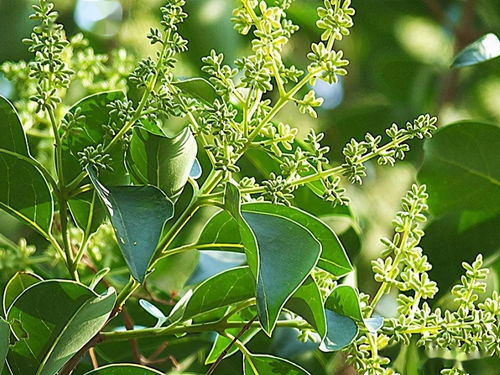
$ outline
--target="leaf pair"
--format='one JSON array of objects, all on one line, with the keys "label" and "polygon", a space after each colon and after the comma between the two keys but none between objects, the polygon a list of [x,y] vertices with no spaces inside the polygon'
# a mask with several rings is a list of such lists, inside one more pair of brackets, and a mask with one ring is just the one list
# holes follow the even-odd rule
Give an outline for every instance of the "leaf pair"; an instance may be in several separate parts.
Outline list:
[{"label": "leaf pair", "polygon": [[[75,282],[63,280],[55,280],[41,281],[37,276],[26,274],[17,274],[8,284],[4,293],[4,308],[6,312],[6,322],[0,321],[0,340],[4,341],[6,324],[10,324],[10,331],[15,341],[10,347],[1,345],[1,349],[8,348],[7,365],[12,375],[38,374],[43,375],[52,375],[58,372],[71,357],[99,332],[107,321],[116,301],[116,292],[111,288],[104,295],[99,295],[83,285]],[[7,344],[10,334],[7,330]],[[1,352],[0,358],[5,353]]]}]

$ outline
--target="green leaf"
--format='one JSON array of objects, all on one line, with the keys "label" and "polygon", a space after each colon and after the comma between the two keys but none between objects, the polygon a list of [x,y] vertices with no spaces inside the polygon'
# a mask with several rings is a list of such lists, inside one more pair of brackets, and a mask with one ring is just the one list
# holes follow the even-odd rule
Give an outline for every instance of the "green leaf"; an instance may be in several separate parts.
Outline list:
[{"label": "green leaf", "polygon": [[202,78],[197,77],[173,82],[174,86],[175,85],[185,93],[188,94],[209,104],[212,104],[218,96],[212,84],[208,81]]},{"label": "green leaf", "polygon": [[333,289],[326,302],[325,307],[330,310],[337,312],[337,313],[351,318],[357,321],[363,322],[363,318],[361,310],[359,303],[359,298],[358,293],[353,287],[346,285],[340,285]]},{"label": "green leaf", "polygon": [[452,64],[453,67],[462,67],[474,65],[493,59],[500,56],[500,40],[494,33],[488,33],[466,47],[456,56]]},{"label": "green leaf", "polygon": [[429,195],[428,203],[432,213],[438,216],[450,211],[459,210],[499,211],[498,203],[500,199],[500,139],[500,128],[494,125],[465,121],[449,125],[438,130],[432,139],[426,140],[424,145],[425,157],[423,165],[418,175],[418,179],[421,183],[426,184]]},{"label": "green leaf", "polygon": [[235,247],[233,248],[227,248],[218,246],[215,244],[242,244],[242,241],[238,223],[235,218],[230,215],[228,211],[222,210],[210,217],[201,232],[197,242],[198,245],[205,245],[214,244],[212,250],[229,251],[243,251],[243,249]]},{"label": "green leaf", "polygon": [[127,154],[127,165],[132,177],[137,183],[154,185],[166,193],[168,197],[173,198],[178,197],[187,181],[196,159],[197,149],[196,141],[191,131],[188,127],[184,128],[180,133],[170,138],[166,136],[155,134],[149,130],[139,127],[135,127],[133,133],[129,150]]},{"label": "green leaf", "polygon": [[159,241],[164,223],[173,216],[173,204],[163,192],[152,186],[127,186],[105,187],[97,178],[94,171],[88,168],[87,172],[96,190],[107,209],[120,248],[133,277],[141,283],[144,279],[149,265]]},{"label": "green leaf", "polygon": [[0,186],[0,208],[29,225],[42,234],[46,236],[50,231],[53,213],[53,203],[52,196],[46,181],[42,174],[32,163],[28,162],[24,156],[20,157],[7,151],[0,150],[0,175],[2,179]]},{"label": "green leaf", "polygon": [[139,299],[139,303],[144,310],[157,319],[157,322],[154,328],[157,328],[163,325],[164,322],[167,321],[167,317],[163,314],[163,312],[154,305],[147,301],[143,299]]},{"label": "green leaf", "polygon": [[[210,364],[216,361],[220,355],[228,346],[233,341],[230,338],[217,334],[216,338],[206,359],[204,364]],[[228,322],[250,321],[255,315],[255,308],[249,308],[235,313],[228,318]],[[240,336],[239,341],[244,344],[248,343],[261,329],[258,327],[251,327]],[[239,351],[239,348],[233,344],[223,358],[226,359]],[[234,337],[236,337],[240,332],[242,328],[231,328],[224,331]]]},{"label": "green leaf", "polygon": [[4,289],[3,294],[3,309],[5,316],[9,308],[16,298],[25,290],[29,287],[43,280],[42,278],[37,275],[31,273],[25,272],[18,272],[9,280]]},{"label": "green leaf", "polygon": [[243,216],[253,232],[257,241],[259,256],[259,266],[257,276],[257,286],[256,290],[257,308],[262,326],[265,332],[270,336],[280,312],[286,302],[305,280],[318,261],[321,251],[321,245],[307,229],[286,217],[271,212],[267,212],[270,208],[268,204],[260,204],[256,203],[251,205],[253,212],[245,212],[245,205],[243,209]]},{"label": "green leaf", "polygon": [[154,369],[143,366],[132,364],[127,363],[123,364],[113,364],[101,367],[92,371],[86,373],[85,375],[156,375],[154,374],[162,375],[163,373],[158,371]]},{"label": "green leaf", "polygon": [[310,373],[301,367],[285,359],[276,357],[269,355],[262,355],[251,355],[249,359],[246,355],[243,360],[243,371],[244,375],[265,375],[269,374],[286,375],[305,375]]},{"label": "green leaf", "polygon": [[10,327],[8,323],[1,317],[0,318],[0,373],[2,372],[5,362],[6,357],[9,349],[10,333]]},{"label": "green leaf", "polygon": [[326,311],[327,333],[320,345],[320,350],[324,352],[338,351],[347,346],[354,340],[358,333],[358,327],[354,320],[348,317],[327,309]]},{"label": "green leaf", "polygon": [[239,267],[228,270],[216,275],[200,284],[194,291],[185,308],[183,316],[183,320],[189,319],[197,315],[239,302],[255,297],[255,282],[249,268],[245,267]]},{"label": "green leaf", "polygon": [[341,243],[333,230],[320,220],[312,215],[299,209],[282,205],[277,205],[269,203],[258,203],[254,204],[248,204],[244,205],[244,212],[263,211],[285,217],[295,222],[308,229],[316,239],[320,242],[322,250],[318,266],[336,276],[340,277],[352,271],[352,266]]},{"label": "green leaf", "polygon": [[7,361],[9,368],[13,375],[25,375],[29,374],[46,375],[53,375],[104,326],[114,306],[116,299],[116,292],[110,288],[105,295],[98,295],[88,288],[75,282],[58,280],[50,280],[40,282],[26,289],[12,304],[7,315],[7,320],[10,324],[13,333],[18,341],[10,348]]},{"label": "green leaf", "polygon": [[0,138],[0,149],[4,149],[10,151],[26,156],[30,156],[24,131],[17,113],[13,105],[7,99],[0,95],[0,134],[2,135]]},{"label": "green leaf", "polygon": [[325,312],[323,307],[323,303],[320,291],[316,283],[310,275],[306,280],[287,302],[285,308],[300,316],[310,324],[323,339],[327,332]]}]

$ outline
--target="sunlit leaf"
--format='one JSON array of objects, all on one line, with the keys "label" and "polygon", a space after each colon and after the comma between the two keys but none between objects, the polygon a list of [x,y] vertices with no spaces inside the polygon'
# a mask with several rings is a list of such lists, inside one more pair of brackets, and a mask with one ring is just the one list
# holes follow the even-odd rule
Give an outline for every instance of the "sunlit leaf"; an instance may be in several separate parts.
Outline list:
[{"label": "sunlit leaf", "polygon": [[500,56],[500,40],[494,33],[490,33],[483,36],[463,49],[455,58],[452,64],[453,67],[461,67],[475,65],[495,58]]},{"label": "sunlit leaf", "polygon": [[243,371],[244,375],[261,375],[266,374],[289,375],[308,375],[310,373],[298,365],[288,360],[269,355],[253,355],[249,358],[245,356],[243,360]]}]

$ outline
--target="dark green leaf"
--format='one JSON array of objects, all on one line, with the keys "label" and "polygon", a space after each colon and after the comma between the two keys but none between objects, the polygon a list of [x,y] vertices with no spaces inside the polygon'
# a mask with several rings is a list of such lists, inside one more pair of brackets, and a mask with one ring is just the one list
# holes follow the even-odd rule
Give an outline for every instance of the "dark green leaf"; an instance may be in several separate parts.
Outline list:
[{"label": "dark green leaf", "polygon": [[184,92],[189,95],[202,100],[211,105],[218,96],[212,84],[206,80],[198,77],[174,82],[174,84]]},{"label": "dark green leaf", "polygon": [[465,121],[443,127],[436,132],[433,138],[426,141],[424,146],[425,154],[424,164],[418,175],[419,182],[427,185],[429,196],[428,202],[431,212],[438,216],[453,210],[474,210],[499,211],[498,203],[500,199],[500,139],[500,127],[493,125]]},{"label": "dark green leaf", "polygon": [[171,198],[177,198],[187,181],[196,158],[197,150],[197,145],[191,130],[187,127],[183,129],[180,133],[171,138],[161,135],[154,134],[150,131],[139,127],[135,127],[127,156],[127,165],[132,177],[137,183],[154,185],[162,190]]},{"label": "dark green leaf", "polygon": [[239,267],[221,273],[209,279],[202,283],[195,289],[184,310],[183,320],[189,319],[199,314],[204,313],[222,307],[226,306],[255,297],[255,282],[251,273],[248,267]]},{"label": "dark green leaf", "polygon": [[25,375],[29,374],[48,375],[53,375],[82,347],[104,326],[114,306],[116,299],[115,291],[111,289],[104,295],[98,295],[88,288],[75,282],[57,280],[41,281],[25,290],[12,304],[7,315],[7,320],[11,325],[11,329],[18,341],[11,348],[8,355],[8,365],[13,375]]},{"label": "dark green leaf", "polygon": [[500,40],[494,33],[490,33],[483,36],[463,49],[455,58],[452,64],[453,67],[461,67],[475,65],[495,58],[500,56]]},{"label": "dark green leaf", "polygon": [[3,149],[17,153],[25,156],[29,156],[29,153],[25,135],[21,122],[14,107],[7,99],[0,95],[0,134],[2,135],[0,138],[0,149]]},{"label": "dark green leaf", "polygon": [[86,169],[95,188],[107,209],[116,235],[117,241],[133,277],[139,281],[143,281],[161,235],[162,229],[166,221],[173,216],[173,204],[160,190],[152,186],[126,186],[106,187],[100,183],[92,169]]},{"label": "dark green leaf", "polygon": [[162,375],[163,373],[153,369],[143,366],[132,364],[127,363],[125,364],[114,364],[101,367],[92,371],[86,373],[85,375],[156,375],[154,374]]},{"label": "dark green leaf", "polygon": [[352,271],[352,266],[348,258],[342,245],[335,234],[330,227],[312,215],[304,211],[294,208],[282,205],[274,205],[270,203],[258,203],[256,204],[247,204],[243,207],[245,212],[249,212],[258,211],[272,213],[289,219],[308,229],[312,234],[321,244],[322,250],[318,266],[338,277],[340,277]]},{"label": "dark green leaf", "polygon": [[244,357],[243,362],[243,370],[244,375],[265,375],[269,374],[284,375],[304,375],[309,374],[309,372],[297,365],[285,359],[276,357],[269,355],[251,355],[251,358]]},{"label": "dark green leaf", "polygon": [[213,215],[207,222],[201,232],[197,244],[204,245],[214,244],[212,250],[231,251],[243,251],[243,249],[238,247],[228,248],[217,246],[217,244],[242,244],[241,236],[240,235],[238,222],[227,211],[223,210]]},{"label": "dark green leaf", "polygon": [[10,333],[10,328],[8,323],[1,317],[0,318],[0,373],[2,372],[9,347]]},{"label": "dark green leaf", "polygon": [[32,285],[33,285],[43,280],[39,276],[31,273],[25,272],[18,272],[9,280],[4,289],[3,294],[3,309],[5,316],[9,308],[16,298],[26,289]]},{"label": "dark green leaf", "polygon": [[6,151],[0,150],[0,174],[2,181],[0,184],[0,208],[17,218],[28,224],[40,233],[44,234],[49,233],[52,221],[53,211],[53,200],[47,183],[41,172],[32,164],[22,157],[18,157]]},{"label": "dark green leaf", "polygon": [[321,251],[321,245],[311,234],[307,229],[284,216],[266,212],[270,207],[265,203],[260,205],[256,203],[251,205],[253,212],[245,212],[245,205],[243,209],[243,216],[253,232],[258,243],[259,263],[256,292],[257,306],[261,323],[266,333],[270,335],[274,327],[280,311],[286,302],[305,280],[318,261]]}]

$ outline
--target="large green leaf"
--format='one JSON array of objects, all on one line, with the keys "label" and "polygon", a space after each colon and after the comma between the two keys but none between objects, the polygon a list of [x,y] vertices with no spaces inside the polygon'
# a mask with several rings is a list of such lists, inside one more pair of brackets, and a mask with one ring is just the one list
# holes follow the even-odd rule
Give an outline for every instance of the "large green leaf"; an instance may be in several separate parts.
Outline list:
[{"label": "large green leaf", "polygon": [[346,285],[340,285],[333,289],[326,302],[325,307],[340,314],[361,322],[363,321],[363,318],[359,302],[359,298],[358,293],[353,287]]},{"label": "large green leaf", "polygon": [[463,49],[455,58],[452,65],[454,67],[462,67],[474,65],[493,59],[500,56],[500,40],[494,33],[490,33],[483,36]]},{"label": "large green leaf", "polygon": [[212,84],[208,81],[202,78],[197,77],[173,82],[173,83],[184,92],[209,104],[212,104],[218,96]]},{"label": "large green leaf", "polygon": [[251,355],[251,358],[244,357],[243,362],[243,375],[266,375],[270,374],[283,375],[306,375],[310,373],[301,367],[285,359],[269,355],[257,355]]},{"label": "large green leaf", "polygon": [[318,266],[338,277],[340,277],[352,271],[352,266],[342,245],[333,230],[320,220],[308,213],[299,209],[286,206],[267,203],[257,203],[255,204],[245,204],[243,210],[246,212],[264,212],[273,213],[280,216],[285,217],[301,225],[309,230],[316,239],[320,242],[322,249]]},{"label": "large green leaf", "polygon": [[94,171],[88,167],[87,172],[95,188],[108,211],[116,236],[120,248],[133,277],[140,282],[144,280],[148,267],[156,249],[165,222],[173,216],[173,204],[163,192],[152,186],[125,186],[105,187],[97,178]]},{"label": "large green leaf", "polygon": [[28,148],[23,128],[14,106],[5,98],[0,95],[0,149],[8,150],[25,156],[29,156]]},{"label": "large green leaf", "polygon": [[0,372],[1,374],[5,363],[6,356],[9,349],[10,333],[10,327],[8,323],[1,317],[0,318]]},{"label": "large green leaf", "polygon": [[197,145],[194,137],[191,131],[188,127],[184,128],[180,133],[171,138],[160,134],[155,134],[149,130],[137,126],[134,130],[127,156],[127,164],[133,179],[140,184],[151,184],[163,190],[170,198],[177,198],[187,181],[196,158],[197,150]]},{"label": "large green leaf", "polygon": [[259,258],[256,293],[258,311],[261,323],[265,332],[270,335],[274,327],[280,311],[286,302],[305,280],[318,261],[321,251],[321,245],[307,229],[286,217],[264,211],[269,207],[263,203],[261,213],[256,204],[251,206],[256,210],[252,212],[243,212],[243,216],[255,235],[258,246]]},{"label": "large green leaf", "polygon": [[154,374],[160,375],[164,373],[158,371],[154,369],[143,366],[127,363],[124,364],[114,364],[101,367],[92,371],[86,373],[85,375],[156,375]]},{"label": "large green leaf", "polygon": [[428,202],[431,212],[437,215],[456,210],[471,210],[498,211],[500,198],[500,134],[500,127],[493,125],[468,121],[464,121],[444,127],[438,130],[432,139],[426,140],[424,147],[425,153],[424,163],[418,175],[419,181],[427,185],[429,196]]},{"label": "large green leaf", "polygon": [[7,361],[9,368],[13,375],[25,375],[29,374],[46,375],[53,375],[104,326],[115,304],[116,296],[114,290],[110,289],[103,295],[98,295],[88,288],[75,282],[58,280],[51,280],[38,283],[25,290],[12,304],[7,315],[7,320],[11,325],[12,331],[18,341],[10,348]]},{"label": "large green leaf", "polygon": [[42,234],[50,232],[53,213],[53,200],[47,183],[41,172],[23,156],[18,156],[7,151],[0,150],[0,174],[2,181],[0,184],[0,208],[31,226],[36,230]]},{"label": "large green leaf", "polygon": [[255,297],[255,282],[252,275],[248,267],[238,267],[223,272],[209,279],[202,283],[195,289],[184,310],[183,319],[187,320],[199,314],[204,313],[222,307],[226,306]]},{"label": "large green leaf", "polygon": [[32,285],[42,281],[42,278],[34,274],[26,272],[18,272],[12,277],[6,285],[3,292],[3,309],[5,316],[9,308],[16,298],[26,289]]}]

